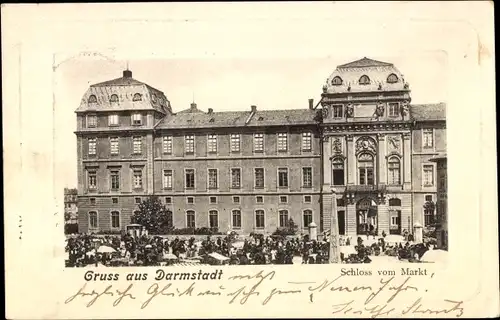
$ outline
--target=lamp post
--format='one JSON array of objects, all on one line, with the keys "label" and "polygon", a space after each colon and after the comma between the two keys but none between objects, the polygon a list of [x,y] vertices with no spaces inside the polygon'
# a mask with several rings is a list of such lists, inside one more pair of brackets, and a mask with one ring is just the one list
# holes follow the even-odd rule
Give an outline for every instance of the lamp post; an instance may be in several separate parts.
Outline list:
[{"label": "lamp post", "polygon": [[339,244],[337,214],[337,210],[336,193],[334,189],[332,189],[332,206],[331,217],[330,236],[329,263],[340,263],[340,249]]}]

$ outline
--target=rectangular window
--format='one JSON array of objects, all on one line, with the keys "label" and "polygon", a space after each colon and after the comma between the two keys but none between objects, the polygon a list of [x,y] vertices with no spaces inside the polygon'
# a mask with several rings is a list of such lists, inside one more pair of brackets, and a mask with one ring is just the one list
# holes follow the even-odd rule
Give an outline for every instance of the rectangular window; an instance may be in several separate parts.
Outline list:
[{"label": "rectangular window", "polygon": [[218,222],[218,213],[216,210],[212,210],[210,211],[209,212],[209,227],[213,229],[214,229],[219,227]]},{"label": "rectangular window", "polygon": [[360,168],[359,171],[359,180],[361,185],[374,185],[374,175],[373,168]]},{"label": "rectangular window", "polygon": [[288,145],[287,142],[287,133],[278,133],[278,141],[277,143],[278,147],[278,151],[282,152],[286,152],[287,150]]},{"label": "rectangular window", "polygon": [[264,204],[264,200],[263,196],[256,196],[256,203],[262,204],[263,202]]},{"label": "rectangular window", "polygon": [[265,215],[263,210],[256,210],[255,213],[255,227],[258,229],[263,229],[265,225]]},{"label": "rectangular window", "polygon": [[218,187],[218,180],[217,169],[208,169],[208,188],[211,189],[217,189]]},{"label": "rectangular window", "polygon": [[302,151],[311,151],[312,149],[312,133],[310,132],[305,132],[303,133],[302,134]]},{"label": "rectangular window", "polygon": [[208,148],[208,152],[211,153],[216,153],[217,151],[217,135],[213,134],[209,134],[211,135],[208,135],[208,141],[207,139]]},{"label": "rectangular window", "polygon": [[116,114],[110,114],[108,117],[108,125],[111,126],[118,126],[119,124],[119,116]]},{"label": "rectangular window", "polygon": [[289,222],[288,215],[288,211],[286,210],[280,210],[279,213],[279,227],[283,228],[288,226]]},{"label": "rectangular window", "polygon": [[233,199],[233,203],[235,204],[239,204],[240,202],[240,197],[238,196],[234,196]]},{"label": "rectangular window", "polygon": [[166,154],[171,154],[172,152],[172,144],[173,146],[172,140],[172,136],[164,136],[163,139],[163,153]]},{"label": "rectangular window", "polygon": [[240,188],[241,186],[241,169],[239,168],[232,168],[231,171],[231,187],[234,188]]},{"label": "rectangular window", "polygon": [[142,200],[140,197],[136,197],[135,200],[134,198],[135,204],[140,204]]},{"label": "rectangular window", "polygon": [[90,203],[91,205],[95,205],[96,203],[96,199],[94,198],[90,198]]},{"label": "rectangular window", "polygon": [[306,188],[311,188],[312,186],[312,167],[306,167],[302,168],[302,175],[303,187]]},{"label": "rectangular window", "polygon": [[89,212],[89,227],[92,228],[97,228],[98,226],[97,212],[93,211]]},{"label": "rectangular window", "polygon": [[278,168],[278,187],[283,188],[287,188],[288,186],[288,169],[286,168]]},{"label": "rectangular window", "polygon": [[432,195],[425,195],[425,201],[428,202],[432,202],[433,200],[433,199]]},{"label": "rectangular window", "polygon": [[305,195],[304,198],[303,202],[306,203],[311,203],[312,201],[312,197],[309,195]]},{"label": "rectangular window", "polygon": [[304,228],[310,227],[308,226],[313,222],[313,218],[312,211],[310,210],[305,210],[303,213],[303,218]]},{"label": "rectangular window", "polygon": [[96,155],[96,152],[97,138],[89,138],[88,141],[88,154],[91,155]]},{"label": "rectangular window", "polygon": [[111,190],[115,190],[113,191],[119,190],[120,186],[120,178],[119,171],[115,170],[114,170],[110,171],[110,172]]},{"label": "rectangular window", "polygon": [[187,203],[190,204],[194,204],[194,197],[187,197],[186,200]]},{"label": "rectangular window", "polygon": [[395,185],[399,185],[400,183],[400,164],[399,160],[392,158],[393,159],[389,159],[388,166],[388,184]]},{"label": "rectangular window", "polygon": [[434,169],[433,165],[424,165],[423,168],[423,178],[424,186],[433,186],[434,184]]},{"label": "rectangular window", "polygon": [[232,227],[236,229],[242,228],[241,227],[241,211],[239,210],[233,210],[232,213]]},{"label": "rectangular window", "polygon": [[89,171],[88,172],[88,189],[89,189],[93,190],[97,188],[97,171],[93,170]]},{"label": "rectangular window", "polygon": [[166,197],[165,199],[165,203],[168,204],[172,204],[172,197]]},{"label": "rectangular window", "polygon": [[399,226],[400,222],[399,224],[399,217],[397,216],[392,216],[391,219],[391,226]]},{"label": "rectangular window", "polygon": [[264,188],[264,178],[265,180],[264,173],[264,168],[255,168],[254,177],[255,175],[255,188]]},{"label": "rectangular window", "polygon": [[193,169],[186,169],[185,172],[185,188],[190,189],[196,188],[195,187],[195,170]]},{"label": "rectangular window", "polygon": [[114,204],[118,204],[118,198],[112,198],[112,203]]},{"label": "rectangular window", "polygon": [[194,228],[196,227],[195,218],[195,212],[191,210],[190,210],[186,212],[186,220],[187,228]]},{"label": "rectangular window", "polygon": [[133,137],[133,153],[136,154],[141,154],[142,152],[142,137]]},{"label": "rectangular window", "polygon": [[398,117],[399,115],[399,103],[389,103],[388,106],[388,116],[391,117]]},{"label": "rectangular window", "polygon": [[164,170],[163,179],[163,187],[166,189],[172,189],[172,188],[173,170]]},{"label": "rectangular window", "polygon": [[138,113],[134,113],[133,115],[132,113],[132,125],[142,125],[142,114]]},{"label": "rectangular window", "polygon": [[185,153],[190,154],[194,153],[194,135],[186,135],[185,138]]},{"label": "rectangular window", "polygon": [[140,189],[143,187],[142,170],[138,169],[135,169],[133,172],[134,185],[134,189]]},{"label": "rectangular window", "polygon": [[334,160],[332,165],[333,173],[333,184],[336,185],[344,185],[344,166],[343,161],[337,159],[335,160]]},{"label": "rectangular window", "polygon": [[264,134],[262,133],[255,133],[254,136],[254,142],[253,144],[254,148],[254,152],[263,152],[264,150]]},{"label": "rectangular window", "polygon": [[117,137],[114,137],[110,138],[110,151],[112,155],[116,155],[119,154],[119,138]]},{"label": "rectangular window", "polygon": [[343,106],[341,105],[334,105],[332,108],[333,119],[334,118],[343,118]]},{"label": "rectangular window", "polygon": [[282,203],[287,203],[288,201],[288,197],[286,196],[280,196],[279,198],[279,202]]},{"label": "rectangular window", "polygon": [[120,228],[120,216],[119,212],[114,211],[112,212],[111,213],[111,220],[112,228]]},{"label": "rectangular window", "polygon": [[87,126],[88,128],[92,128],[97,126],[97,116],[95,115],[88,115],[87,118]]},{"label": "rectangular window", "polygon": [[231,152],[240,152],[240,134],[231,134],[230,138],[230,142]]},{"label": "rectangular window", "polygon": [[210,197],[209,198],[209,203],[212,204],[217,204],[217,197],[213,196],[212,196]]},{"label": "rectangular window", "polygon": [[430,129],[423,129],[423,147],[426,148],[433,148],[434,144],[433,140],[433,130],[432,128]]}]

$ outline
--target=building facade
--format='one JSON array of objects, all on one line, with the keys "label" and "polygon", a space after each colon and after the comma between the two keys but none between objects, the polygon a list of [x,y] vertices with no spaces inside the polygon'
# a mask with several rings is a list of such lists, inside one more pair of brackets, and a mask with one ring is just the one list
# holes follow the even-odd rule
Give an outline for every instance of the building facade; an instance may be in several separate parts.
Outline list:
[{"label": "building facade", "polygon": [[437,204],[436,209],[437,213],[436,218],[436,225],[437,247],[441,249],[448,250],[448,222],[447,213],[448,209],[447,190],[447,154],[441,154],[434,157],[429,161],[435,162],[437,165],[437,179],[438,183],[437,190]]},{"label": "building facade", "polygon": [[64,210],[65,214],[64,216],[65,224],[77,224],[78,222],[78,209],[77,205],[78,201],[78,194],[77,189],[64,188]]},{"label": "building facade", "polygon": [[[202,112],[194,102],[188,109],[174,113],[168,99],[162,92],[132,78],[131,71],[124,71],[123,77],[90,86],[77,110],[78,178],[79,207],[81,211],[79,226],[81,232],[110,231],[124,229],[142,199],[151,195],[157,195],[172,213],[174,226],[178,228],[212,227],[224,232],[232,230],[245,234],[252,232],[272,233],[278,227],[286,226],[291,217],[303,232],[312,221],[323,230],[329,229],[333,201],[337,201],[339,233],[352,235],[370,232],[401,234],[404,229],[411,230],[414,223],[431,223],[429,203],[436,202],[436,167],[430,158],[445,149],[445,105],[412,105],[409,86],[399,71],[391,64],[365,58],[336,68],[324,86],[319,109],[310,98],[307,108],[288,110],[259,110],[255,105],[244,111],[216,112],[211,108]],[[336,190],[336,200],[332,196],[332,189]]]}]

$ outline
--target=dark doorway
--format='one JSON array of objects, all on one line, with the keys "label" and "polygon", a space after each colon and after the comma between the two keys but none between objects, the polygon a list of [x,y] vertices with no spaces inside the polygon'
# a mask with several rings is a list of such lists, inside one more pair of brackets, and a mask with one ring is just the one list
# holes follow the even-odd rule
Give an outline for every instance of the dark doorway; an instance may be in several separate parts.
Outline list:
[{"label": "dark doorway", "polygon": [[378,223],[377,204],[372,199],[366,198],[359,201],[356,206],[356,211],[357,215],[356,219],[357,227],[357,234],[363,234],[378,235]]},{"label": "dark doorway", "polygon": [[345,211],[338,211],[338,225],[339,235],[345,235]]}]

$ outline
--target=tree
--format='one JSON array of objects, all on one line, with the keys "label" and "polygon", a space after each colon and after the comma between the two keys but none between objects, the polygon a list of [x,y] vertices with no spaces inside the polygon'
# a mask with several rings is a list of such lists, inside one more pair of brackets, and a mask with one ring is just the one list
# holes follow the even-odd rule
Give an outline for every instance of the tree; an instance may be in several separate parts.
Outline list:
[{"label": "tree", "polygon": [[172,212],[166,209],[165,205],[163,205],[157,196],[151,196],[140,203],[137,210],[132,217],[131,221],[134,223],[139,224],[143,226],[148,230],[149,234],[164,234],[173,229],[173,223]]},{"label": "tree", "polygon": [[285,227],[277,228],[273,233],[273,235],[282,236],[294,235],[297,233],[298,229],[298,227],[294,222],[292,218],[291,217],[288,221],[287,225]]}]

